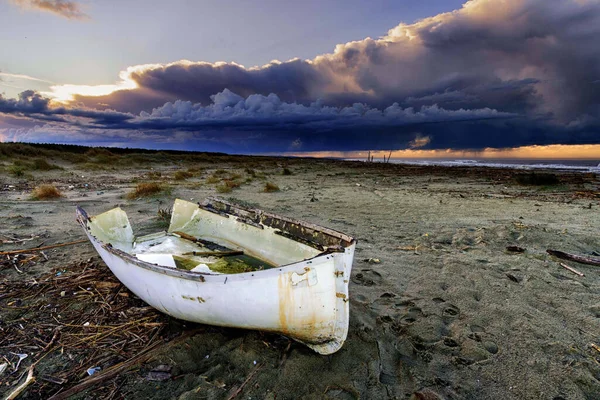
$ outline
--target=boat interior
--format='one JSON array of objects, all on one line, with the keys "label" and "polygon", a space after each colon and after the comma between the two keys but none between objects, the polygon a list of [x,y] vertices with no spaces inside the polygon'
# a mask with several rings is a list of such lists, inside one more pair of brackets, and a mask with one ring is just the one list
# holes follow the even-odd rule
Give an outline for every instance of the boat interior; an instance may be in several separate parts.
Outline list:
[{"label": "boat interior", "polygon": [[135,236],[126,213],[119,207],[90,218],[87,224],[91,234],[103,243],[133,255],[140,260],[154,264],[198,273],[231,274],[262,270],[306,260],[325,253],[342,251],[353,242],[352,238],[338,232],[256,210],[240,207],[219,199],[208,199],[202,205],[177,199],[174,204],[169,229],[144,236]]}]

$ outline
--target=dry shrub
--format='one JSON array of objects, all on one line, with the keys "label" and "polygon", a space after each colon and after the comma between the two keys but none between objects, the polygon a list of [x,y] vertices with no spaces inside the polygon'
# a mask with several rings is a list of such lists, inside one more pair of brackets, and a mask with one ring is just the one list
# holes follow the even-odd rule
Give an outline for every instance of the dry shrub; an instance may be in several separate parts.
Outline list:
[{"label": "dry shrub", "polygon": [[141,183],[137,184],[135,189],[127,194],[127,198],[131,200],[132,199],[143,197],[151,196],[161,192],[163,188],[160,184],[152,182],[153,183]]},{"label": "dry shrub", "polygon": [[288,176],[293,174],[292,173],[291,170],[287,168],[283,168],[282,173],[282,175]]},{"label": "dry shrub", "polygon": [[151,171],[146,173],[146,176],[151,179],[158,179],[162,177],[162,173],[159,171]]},{"label": "dry shrub", "polygon": [[62,196],[61,192],[53,185],[45,184],[36,187],[33,191],[32,195],[32,199],[37,200],[44,200],[61,198]]},{"label": "dry shrub", "polygon": [[225,184],[226,183],[224,183],[217,185],[215,188],[218,193],[230,193],[233,189]]},{"label": "dry shrub", "polygon": [[17,165],[13,165],[8,168],[9,173],[12,175],[12,176],[20,178],[25,176],[25,169],[23,166]]},{"label": "dry shrub", "polygon": [[218,177],[213,175],[206,179],[206,183],[208,184],[212,184],[220,182],[222,180]]},{"label": "dry shrub", "polygon": [[46,171],[54,169],[60,169],[60,167],[56,165],[52,164],[49,163],[49,162],[42,158],[38,158],[34,160],[32,165],[32,169]]},{"label": "dry shrub", "polygon": [[226,179],[220,184],[216,186],[216,188],[217,192],[222,193],[229,193],[235,188],[241,187],[241,183],[239,181]]},{"label": "dry shrub", "polygon": [[265,183],[264,190],[262,191],[269,193],[273,192],[277,192],[281,189],[275,184],[270,182],[266,182],[268,183]]},{"label": "dry shrub", "polygon": [[187,171],[176,171],[174,175],[174,179],[180,181],[180,180],[184,180],[193,176],[193,174]]},{"label": "dry shrub", "polygon": [[223,183],[228,187],[233,188],[231,189],[236,188],[241,186],[241,182],[240,182],[236,180],[231,180],[228,179],[223,181]]}]

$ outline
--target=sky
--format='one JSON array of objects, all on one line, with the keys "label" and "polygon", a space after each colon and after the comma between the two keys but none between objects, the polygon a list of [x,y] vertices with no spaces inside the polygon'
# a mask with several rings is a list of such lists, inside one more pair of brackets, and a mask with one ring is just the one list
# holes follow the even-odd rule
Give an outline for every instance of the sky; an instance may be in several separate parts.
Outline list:
[{"label": "sky", "polygon": [[234,1],[70,0],[0,0],[0,141],[12,141],[215,151],[233,153],[348,154],[366,150],[392,151],[403,156],[469,153],[552,158],[600,158],[600,0],[409,0],[283,1],[278,0]]}]

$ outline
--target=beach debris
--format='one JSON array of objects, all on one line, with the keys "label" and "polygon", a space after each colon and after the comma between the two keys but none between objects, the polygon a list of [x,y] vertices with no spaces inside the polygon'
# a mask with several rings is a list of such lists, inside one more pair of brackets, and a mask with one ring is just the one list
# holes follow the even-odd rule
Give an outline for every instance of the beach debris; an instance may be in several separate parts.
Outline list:
[{"label": "beach debris", "polygon": [[0,244],[11,244],[20,243],[37,239],[40,236],[34,236],[32,233],[31,237],[20,239],[15,237],[3,236],[7,238],[8,239],[0,239]]},{"label": "beach debris", "polygon": [[116,376],[146,361],[159,352],[163,352],[170,347],[181,343],[204,330],[196,329],[184,333],[178,337],[166,343],[161,340],[155,342],[144,349],[137,355],[127,360],[113,366],[102,372],[96,374],[83,380],[78,384],[68,389],[54,395],[48,400],[65,400],[78,393]]},{"label": "beach debris", "polygon": [[420,255],[419,251],[418,251],[420,247],[422,247],[423,246],[416,244],[418,245],[410,246],[401,246],[397,247],[398,250],[405,251],[411,251],[416,255]]},{"label": "beach debris", "polygon": [[600,259],[597,258],[578,255],[564,252],[556,250],[548,249],[547,253],[556,257],[562,259],[568,260],[590,265],[600,266]]},{"label": "beach debris", "polygon": [[[88,260],[63,266],[35,279],[0,280],[0,298],[7,307],[17,307],[28,313],[34,312],[35,323],[26,323],[20,320],[3,323],[0,338],[9,342],[15,353],[27,353],[37,364],[62,353],[65,363],[60,373],[50,377],[43,374],[26,389],[30,398],[49,398],[59,390],[67,390],[77,383],[82,375],[87,376],[86,369],[91,366],[112,365],[128,359],[154,344],[162,344],[170,334],[162,331],[168,318],[148,307],[140,308],[143,303],[128,292],[107,269],[92,260]],[[11,355],[11,361],[0,358],[0,364],[6,361],[8,365],[3,377],[13,368],[17,361],[17,355]],[[26,369],[19,366],[19,373],[26,374]],[[99,398],[109,395],[100,390]],[[103,371],[94,373],[93,378],[97,378]],[[84,322],[89,322],[89,326],[84,327]],[[40,325],[46,327],[40,331]]]},{"label": "beach debris", "polygon": [[25,249],[8,251],[0,252],[0,255],[10,255],[24,253],[31,253],[40,251],[54,248],[67,246],[72,245],[88,242],[87,238],[81,240],[64,243],[29,249]]},{"label": "beach debris", "polygon": [[162,364],[155,367],[147,374],[145,379],[149,381],[163,381],[168,380],[172,378],[172,376],[170,372],[172,368],[168,365]]},{"label": "beach debris", "polygon": [[368,263],[376,264],[381,263],[381,260],[377,258],[370,258],[366,259],[363,259],[363,262]]},{"label": "beach debris", "polygon": [[0,376],[2,375],[7,368],[8,367],[8,363],[5,362],[5,363],[0,364]]},{"label": "beach debris", "polygon": [[516,283],[520,283],[523,279],[522,277],[514,275],[515,274],[509,273],[504,274],[512,281]]},{"label": "beach debris", "polygon": [[597,351],[600,352],[600,346],[596,345],[595,343],[591,343],[590,346]]},{"label": "beach debris", "polygon": [[15,355],[19,358],[15,367],[14,366],[14,371],[17,371],[22,360],[23,360],[28,357],[28,354],[24,353],[16,353],[10,352]]},{"label": "beach debris", "polygon": [[17,398],[29,385],[35,381],[35,379],[33,375],[34,369],[33,365],[29,369],[27,376],[25,381],[9,394],[6,398],[6,400],[12,400]]},{"label": "beach debris", "polygon": [[56,376],[46,375],[41,375],[39,378],[44,381],[45,381],[59,385],[62,385],[67,382],[67,380],[62,378],[54,377]]},{"label": "beach debris", "polygon": [[[90,367],[92,368],[88,368],[86,371],[89,376],[91,376],[100,371],[101,371],[101,367]],[[88,323],[87,323],[88,325],[90,324]],[[85,324],[84,325],[85,327]]]},{"label": "beach debris", "polygon": [[577,275],[581,277],[584,277],[585,275],[579,271],[561,262],[559,265]]},{"label": "beach debris", "polygon": [[518,253],[522,253],[526,251],[526,249],[519,246],[507,246],[506,249],[507,251],[512,252]]}]

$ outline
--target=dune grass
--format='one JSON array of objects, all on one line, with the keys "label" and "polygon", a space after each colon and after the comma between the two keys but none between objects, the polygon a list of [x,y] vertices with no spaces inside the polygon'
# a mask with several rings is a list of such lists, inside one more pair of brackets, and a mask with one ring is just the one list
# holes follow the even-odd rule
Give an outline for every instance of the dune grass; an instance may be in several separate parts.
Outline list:
[{"label": "dune grass", "polygon": [[151,183],[138,183],[135,189],[130,192],[126,195],[126,198],[131,200],[143,197],[151,196],[161,192],[166,189],[161,185],[152,181]]}]

